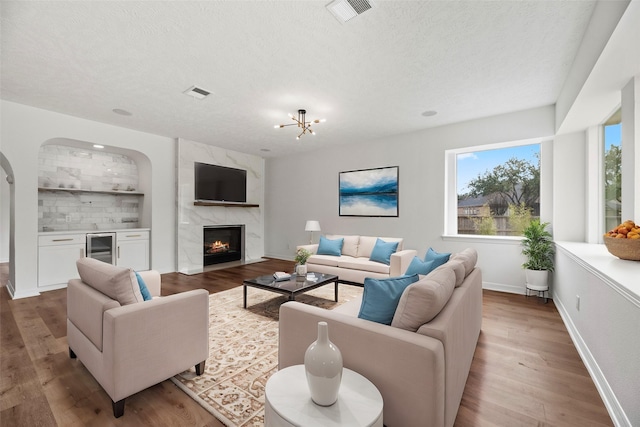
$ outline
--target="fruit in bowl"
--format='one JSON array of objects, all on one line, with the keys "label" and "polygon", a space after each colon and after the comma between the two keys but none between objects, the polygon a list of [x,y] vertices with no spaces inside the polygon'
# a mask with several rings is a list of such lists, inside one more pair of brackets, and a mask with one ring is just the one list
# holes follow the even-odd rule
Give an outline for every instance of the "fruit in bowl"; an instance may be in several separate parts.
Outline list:
[{"label": "fruit in bowl", "polygon": [[640,261],[640,225],[631,220],[627,220],[613,229],[604,234],[604,243],[610,253],[622,259]]}]

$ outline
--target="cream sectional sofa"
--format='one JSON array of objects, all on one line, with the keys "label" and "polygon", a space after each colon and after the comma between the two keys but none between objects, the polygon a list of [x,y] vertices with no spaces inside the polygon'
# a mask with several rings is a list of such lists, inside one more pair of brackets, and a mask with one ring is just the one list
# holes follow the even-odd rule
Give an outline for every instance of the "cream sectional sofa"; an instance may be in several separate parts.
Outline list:
[{"label": "cream sectional sofa", "polygon": [[378,237],[351,235],[325,235],[326,238],[332,240],[344,238],[341,256],[323,255],[317,255],[318,244],[302,245],[296,249],[305,248],[313,254],[307,261],[308,271],[321,273],[334,274],[338,276],[341,283],[363,284],[366,277],[379,279],[400,276],[406,271],[413,258],[418,253],[414,250],[403,250],[403,238],[379,237],[386,242],[398,242],[397,250],[391,256],[389,265],[369,260]]},{"label": "cream sectional sofa", "polygon": [[360,373],[374,383],[382,395],[384,402],[384,424],[389,427],[450,427],[454,424],[475,350],[482,322],[482,280],[480,268],[475,268],[477,253],[472,248],[453,255],[449,261],[404,290],[390,326],[358,318],[361,298],[346,303],[331,311],[295,302],[287,302],[280,307],[279,336],[279,369],[303,363],[306,348],[317,338],[317,321],[327,321],[329,326],[329,338],[341,351],[345,367]]}]

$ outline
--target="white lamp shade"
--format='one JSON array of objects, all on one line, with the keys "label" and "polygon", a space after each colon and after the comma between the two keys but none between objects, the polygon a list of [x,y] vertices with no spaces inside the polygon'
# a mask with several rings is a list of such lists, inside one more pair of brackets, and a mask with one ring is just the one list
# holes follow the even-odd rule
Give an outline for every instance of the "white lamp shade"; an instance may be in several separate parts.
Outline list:
[{"label": "white lamp shade", "polygon": [[318,221],[312,220],[308,220],[307,222],[306,220],[305,231],[312,231],[310,232],[317,231],[321,231],[320,225]]}]

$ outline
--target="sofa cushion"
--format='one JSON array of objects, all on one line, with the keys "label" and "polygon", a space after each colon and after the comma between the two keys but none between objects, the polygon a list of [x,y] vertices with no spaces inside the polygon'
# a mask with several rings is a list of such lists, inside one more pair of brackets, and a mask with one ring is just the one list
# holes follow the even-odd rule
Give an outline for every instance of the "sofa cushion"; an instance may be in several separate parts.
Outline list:
[{"label": "sofa cushion", "polygon": [[330,266],[337,267],[339,261],[342,257],[338,257],[329,255],[312,255],[307,259],[307,264],[313,264]]},{"label": "sofa cushion", "polygon": [[113,299],[118,301],[122,305],[126,305],[144,301],[138,283],[135,273],[132,269],[114,266],[92,258],[84,258],[77,259],[76,264],[81,280],[86,284]]},{"label": "sofa cushion", "polygon": [[477,260],[477,251],[473,248],[466,248],[461,252],[457,253],[452,256],[452,259],[461,261],[463,263],[465,270],[465,277],[467,277],[475,267]]},{"label": "sofa cushion", "polygon": [[321,235],[320,239],[319,244],[317,251],[317,255],[321,255],[340,256],[341,254],[344,239],[342,238],[330,240]]},{"label": "sofa cushion", "polygon": [[448,302],[453,292],[455,285],[455,272],[450,268],[442,268],[421,279],[417,282],[412,284],[405,289],[400,298],[392,321],[391,326],[415,332],[424,324],[436,317]]},{"label": "sofa cushion", "polygon": [[415,255],[405,273],[407,275],[417,274],[422,275],[426,275],[430,273],[434,268],[434,260],[429,261],[425,261],[421,260],[417,257]]},{"label": "sofa cushion", "polygon": [[[365,236],[360,236],[358,248],[358,252],[357,256],[360,257],[370,258],[372,252],[378,239],[378,237]],[[382,240],[386,242],[398,242],[397,251],[401,251],[403,247],[403,238],[383,237],[379,237]]]},{"label": "sofa cushion", "polygon": [[388,265],[373,261],[363,258],[355,258],[343,256],[338,259],[338,267],[347,269],[364,271],[385,274],[389,274],[390,268]]},{"label": "sofa cushion", "polygon": [[326,237],[333,240],[341,238],[344,239],[341,254],[349,256],[354,257],[358,256],[357,255],[359,240],[360,236],[355,235],[327,235]]},{"label": "sofa cushion", "polygon": [[424,260],[427,261],[434,261],[434,269],[446,263],[450,258],[451,253],[438,253],[430,247],[426,252]]},{"label": "sofa cushion", "polygon": [[386,242],[383,240],[378,238],[371,253],[370,258],[371,261],[379,262],[390,266],[390,258],[393,253],[395,253],[399,242]]},{"label": "sofa cushion", "polygon": [[418,281],[418,275],[404,276],[386,279],[378,279],[366,278],[364,282],[364,290],[362,300],[358,317],[364,319],[388,325],[392,322],[397,305],[405,288]]},{"label": "sofa cushion", "polygon": [[455,287],[461,286],[464,281],[465,277],[465,268],[461,260],[454,259],[449,259],[451,260],[437,268],[439,269],[448,268],[453,269],[456,279],[455,283]]}]

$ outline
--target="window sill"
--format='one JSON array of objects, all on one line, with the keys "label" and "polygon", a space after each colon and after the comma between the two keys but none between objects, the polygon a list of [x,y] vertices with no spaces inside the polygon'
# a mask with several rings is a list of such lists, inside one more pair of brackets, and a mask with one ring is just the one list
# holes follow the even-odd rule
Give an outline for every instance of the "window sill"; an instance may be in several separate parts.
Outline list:
[{"label": "window sill", "polygon": [[604,244],[590,244],[586,243],[561,241],[555,242],[557,248],[562,252],[566,254],[578,264],[599,278],[640,308],[640,281],[637,280],[640,276],[640,262],[622,260],[610,254],[607,250]]},{"label": "window sill", "polygon": [[467,242],[472,243],[479,243],[515,245],[520,245],[523,239],[522,237],[510,236],[496,236],[474,235],[459,235],[442,235],[443,242],[444,241]]}]

